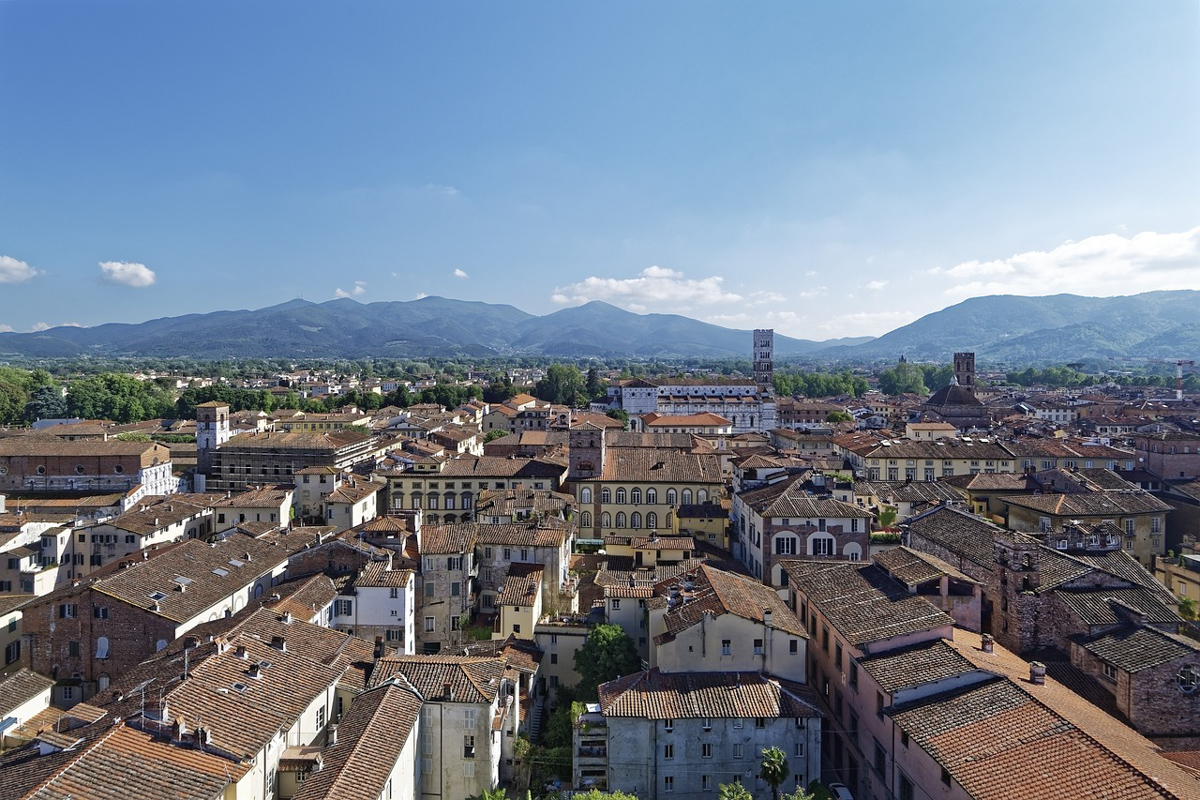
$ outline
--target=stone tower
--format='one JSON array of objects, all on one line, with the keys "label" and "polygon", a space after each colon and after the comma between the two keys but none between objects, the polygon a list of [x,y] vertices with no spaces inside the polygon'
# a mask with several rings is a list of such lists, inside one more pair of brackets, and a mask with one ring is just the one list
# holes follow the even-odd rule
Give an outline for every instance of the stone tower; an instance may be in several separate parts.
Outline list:
[{"label": "stone tower", "polygon": [[571,429],[568,434],[569,448],[569,465],[568,480],[585,479],[599,477],[603,472],[606,456],[605,429],[589,422],[585,422]]},{"label": "stone tower", "polygon": [[956,352],[954,356],[954,376],[958,385],[968,390],[973,397],[976,391],[975,376],[975,354],[971,352]]},{"label": "stone tower", "polygon": [[205,492],[206,478],[212,474],[213,455],[218,448],[230,439],[229,406],[216,400],[197,405],[196,410],[197,420],[196,425],[197,471],[194,489],[198,492]]},{"label": "stone tower", "polygon": [[756,329],[753,333],[753,368],[755,381],[761,394],[769,394],[773,392],[773,349],[774,333],[773,329]]}]

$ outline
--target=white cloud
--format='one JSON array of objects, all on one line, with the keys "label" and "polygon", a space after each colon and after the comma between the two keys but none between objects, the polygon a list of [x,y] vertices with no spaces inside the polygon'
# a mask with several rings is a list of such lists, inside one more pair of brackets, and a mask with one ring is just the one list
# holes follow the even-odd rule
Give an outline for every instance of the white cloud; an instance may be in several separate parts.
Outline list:
[{"label": "white cloud", "polygon": [[25,262],[9,256],[0,256],[0,283],[20,283],[30,280],[40,273]]},{"label": "white cloud", "polygon": [[864,311],[826,317],[816,327],[822,334],[810,338],[819,339],[832,337],[836,338],[858,336],[879,336],[913,321],[921,315],[909,311],[897,310],[888,311]]},{"label": "white cloud", "polygon": [[107,261],[98,263],[104,280],[110,283],[138,288],[148,287],[154,284],[156,280],[156,274],[143,264],[134,262]]},{"label": "white cloud", "polygon": [[885,280],[876,280],[868,282],[865,286],[866,289],[872,291],[880,291],[888,285],[889,281]]},{"label": "white cloud", "polygon": [[747,301],[753,304],[758,305],[769,303],[778,303],[785,302],[787,298],[779,293],[768,291],[756,291],[751,293],[746,297]]},{"label": "white cloud", "polygon": [[334,298],[345,298],[360,297],[366,293],[366,281],[355,281],[353,290],[347,291],[340,288],[335,289]]},{"label": "white cloud", "polygon": [[933,268],[928,273],[946,283],[945,294],[959,298],[993,294],[1042,295],[1072,293],[1093,296],[1126,295],[1158,290],[1193,289],[1200,285],[1200,230],[1199,226],[1187,231],[1174,233],[1141,232],[1129,238],[1115,233],[1092,236],[1079,241],[1069,241],[1049,251],[1031,251],[992,261],[967,261],[948,268]]},{"label": "white cloud", "polygon": [[449,197],[453,197],[459,195],[460,193],[458,189],[452,186],[429,183],[422,188],[427,191],[443,195]]},{"label": "white cloud", "polygon": [[38,332],[47,330],[53,327],[47,323],[43,322],[39,322],[34,324],[31,328],[31,332]]},{"label": "white cloud", "polygon": [[420,292],[416,295],[415,299],[419,300],[429,296],[426,292]]},{"label": "white cloud", "polygon": [[10,325],[6,324],[0,324],[0,333],[5,332],[14,332],[15,329]]},{"label": "white cloud", "polygon": [[596,300],[606,301],[639,313],[649,310],[673,313],[679,313],[692,307],[744,302],[742,296],[724,289],[722,276],[712,276],[698,280],[687,279],[682,272],[656,266],[652,266],[643,270],[637,277],[628,279],[589,277],[579,282],[555,289],[551,297],[554,302],[563,305],[580,304]]},{"label": "white cloud", "polygon": [[453,277],[461,279],[466,279],[470,277],[466,272],[461,269],[456,268],[453,272]]}]

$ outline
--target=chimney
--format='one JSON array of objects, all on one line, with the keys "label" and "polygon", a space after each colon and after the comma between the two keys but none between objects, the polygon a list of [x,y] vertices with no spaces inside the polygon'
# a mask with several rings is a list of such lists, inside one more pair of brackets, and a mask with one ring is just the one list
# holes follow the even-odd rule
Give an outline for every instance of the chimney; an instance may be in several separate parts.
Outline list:
[{"label": "chimney", "polygon": [[338,725],[335,723],[329,726],[327,736],[327,746],[332,747],[336,745],[338,740]]},{"label": "chimney", "polygon": [[1045,684],[1046,666],[1040,662],[1034,661],[1030,663],[1030,675],[1029,679],[1031,684],[1041,685]]},{"label": "chimney", "polygon": [[443,684],[443,696],[446,700],[453,701],[454,697],[453,687],[451,683],[448,682]]},{"label": "chimney", "polygon": [[981,638],[981,648],[983,652],[990,653],[994,652],[994,637],[990,634],[983,634]]},{"label": "chimney", "polygon": [[260,679],[261,675],[261,669],[259,664],[255,663],[250,665],[249,669],[245,672],[249,677],[253,679]]},{"label": "chimney", "polygon": [[285,625],[291,624],[292,620],[292,616],[290,611],[284,611],[280,618],[280,622]]},{"label": "chimney", "polygon": [[763,607],[762,612],[763,622],[765,627],[770,627],[772,623],[773,615],[772,611],[768,608]]},{"label": "chimney", "polygon": [[184,637],[184,648],[189,650],[197,648],[199,645],[199,637],[194,635],[189,635]]},{"label": "chimney", "polygon": [[270,645],[272,648],[282,652],[286,652],[286,645],[284,637],[281,635],[272,636]]},{"label": "chimney", "polygon": [[245,645],[240,644],[236,646],[235,652],[235,656],[240,659],[247,659],[247,651]]},{"label": "chimney", "polygon": [[382,658],[383,658],[386,653],[386,649],[383,637],[381,636],[376,636],[374,642],[373,658],[377,661]]},{"label": "chimney", "polygon": [[187,731],[182,716],[175,719],[172,725],[171,734],[172,741],[176,742],[180,742]]}]

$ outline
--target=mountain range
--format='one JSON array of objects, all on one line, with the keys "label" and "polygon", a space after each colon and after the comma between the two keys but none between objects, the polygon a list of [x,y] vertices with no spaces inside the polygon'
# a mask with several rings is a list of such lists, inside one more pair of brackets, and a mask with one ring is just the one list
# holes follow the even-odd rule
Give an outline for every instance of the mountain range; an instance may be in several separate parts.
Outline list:
[{"label": "mountain range", "polygon": [[[555,357],[703,358],[750,357],[751,331],[729,329],[673,314],[635,314],[599,301],[538,317],[508,305],[428,297],[417,300],[363,304],[346,297],[321,303],[299,300],[257,310],[223,311],[163,318],[136,324],[106,324],[93,327],[59,327],[32,333],[0,333],[0,357],[190,357],[198,359],[287,357],[362,358],[550,356]],[[983,362],[1011,364],[1056,363],[1110,357],[1186,359],[1200,354],[1200,291],[1163,291],[1123,297],[1098,298],[1069,295],[1026,297],[1005,295],[973,298],[931,314],[877,338],[863,337],[816,341],[775,335],[776,360],[867,361],[906,358],[927,361],[948,360],[954,351],[974,351]]]}]

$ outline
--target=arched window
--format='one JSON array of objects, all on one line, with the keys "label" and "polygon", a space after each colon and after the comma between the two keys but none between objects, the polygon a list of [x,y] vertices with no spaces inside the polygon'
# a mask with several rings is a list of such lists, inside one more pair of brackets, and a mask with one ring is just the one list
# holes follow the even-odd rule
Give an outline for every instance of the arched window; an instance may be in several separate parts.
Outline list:
[{"label": "arched window", "polygon": [[692,505],[692,491],[689,489],[683,489],[681,495],[681,499],[682,505]]},{"label": "arched window", "polygon": [[677,502],[677,496],[675,488],[669,488],[666,493],[666,503],[671,506],[675,506]]},{"label": "arched window", "polygon": [[851,561],[861,561],[862,551],[861,546],[857,543],[848,543],[843,550],[843,554]]},{"label": "arched window", "polygon": [[658,527],[657,522],[657,516],[655,512],[649,512],[646,516],[646,527],[650,529],[654,529]]},{"label": "arched window", "polygon": [[462,492],[460,497],[461,501],[461,509],[472,509],[473,497],[472,493],[468,491],[469,492]]},{"label": "arched window", "polygon": [[580,528],[592,528],[592,516],[590,511],[582,511],[580,517]]},{"label": "arched window", "polygon": [[655,488],[648,488],[646,491],[646,503],[652,505],[657,504],[657,492]]},{"label": "arched window", "polygon": [[635,505],[640,505],[642,501],[642,493],[640,488],[636,487],[631,489],[630,496],[630,502]]},{"label": "arched window", "polygon": [[159,639],[156,643],[156,651],[160,651],[166,648],[167,644],[168,644],[167,640],[163,639]]},{"label": "arched window", "polygon": [[96,659],[104,659],[108,657],[109,641],[107,637],[101,636],[96,639]]},{"label": "arched window", "polygon": [[444,496],[444,509],[451,510],[455,509],[455,502],[456,498],[454,494],[450,492],[446,492]]},{"label": "arched window", "polygon": [[621,487],[616,490],[616,504],[625,504],[627,499],[627,495],[626,491],[624,487]]},{"label": "arched window", "polygon": [[592,503],[592,489],[589,487],[582,487],[580,491],[580,503]]},{"label": "arched window", "polygon": [[600,498],[600,502],[603,504],[607,504],[612,502],[611,497],[611,492],[609,488],[606,487],[601,489]]},{"label": "arched window", "polygon": [[626,527],[626,517],[624,512],[617,512],[616,517],[616,528],[621,529]]},{"label": "arched window", "polygon": [[105,691],[111,684],[111,676],[107,673],[100,673],[97,678],[97,685],[98,691]]},{"label": "arched window", "polygon": [[611,517],[609,512],[602,512],[601,517],[601,528],[611,528]]},{"label": "arched window", "polygon": [[642,520],[641,514],[638,512],[632,512],[630,518],[630,527],[634,529],[640,529]]},{"label": "arched window", "polygon": [[708,493],[706,489],[700,489],[697,493],[697,503],[702,504],[706,503],[708,499]]}]

